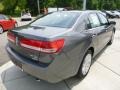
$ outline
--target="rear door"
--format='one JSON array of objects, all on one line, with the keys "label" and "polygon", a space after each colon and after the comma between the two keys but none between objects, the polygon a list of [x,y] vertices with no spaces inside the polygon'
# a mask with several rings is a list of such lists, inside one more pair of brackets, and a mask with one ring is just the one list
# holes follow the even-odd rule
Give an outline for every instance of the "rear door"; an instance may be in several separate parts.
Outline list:
[{"label": "rear door", "polygon": [[7,28],[7,24],[5,20],[4,15],[0,15],[0,24],[3,28],[5,31]]},{"label": "rear door", "polygon": [[102,30],[100,21],[96,13],[90,13],[88,17],[90,24],[87,25],[89,33],[91,33],[92,38],[95,50],[96,54],[97,53],[101,50],[101,46],[103,46],[104,40],[103,36],[104,34],[104,30]]}]

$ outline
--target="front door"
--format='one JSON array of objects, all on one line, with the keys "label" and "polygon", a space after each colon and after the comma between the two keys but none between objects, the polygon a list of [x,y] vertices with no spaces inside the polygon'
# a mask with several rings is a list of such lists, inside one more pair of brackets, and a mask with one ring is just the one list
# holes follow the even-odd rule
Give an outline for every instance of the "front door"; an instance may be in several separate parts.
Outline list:
[{"label": "front door", "polygon": [[[110,41],[111,37],[113,28],[112,27],[109,23],[106,17],[100,13],[96,14],[98,15],[101,23],[101,26],[102,30],[104,33],[103,37],[104,41],[103,45],[100,47],[103,48],[101,47],[104,46]],[[102,41],[101,39],[100,41]]]}]

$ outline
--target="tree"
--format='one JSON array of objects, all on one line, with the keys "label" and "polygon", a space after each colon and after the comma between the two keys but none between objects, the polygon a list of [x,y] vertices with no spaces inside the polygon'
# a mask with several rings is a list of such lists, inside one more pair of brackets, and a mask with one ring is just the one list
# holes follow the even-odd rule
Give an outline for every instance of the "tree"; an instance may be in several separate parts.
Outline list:
[{"label": "tree", "polygon": [[[25,9],[29,9],[31,11],[32,15],[37,15],[38,13],[37,0],[0,0],[0,12],[2,12],[6,14],[13,15],[20,14],[21,11]],[[40,0],[40,8],[42,12],[44,8],[53,7],[69,7],[69,8],[82,10],[83,2],[83,0]],[[98,9],[96,10],[111,10],[120,9],[120,0],[87,0],[87,9],[91,10],[90,9],[94,10]]]},{"label": "tree", "polygon": [[7,13],[9,12],[10,14],[14,13],[15,9],[18,4],[18,1],[20,0],[4,0],[2,3],[4,7],[4,12]]},{"label": "tree", "polygon": [[26,8],[29,9],[32,14],[33,15],[37,15],[38,14],[37,1],[38,0],[25,0],[27,1]]},{"label": "tree", "polygon": [[21,11],[22,10],[26,8],[27,0],[19,0],[17,8],[18,7],[19,7]]}]

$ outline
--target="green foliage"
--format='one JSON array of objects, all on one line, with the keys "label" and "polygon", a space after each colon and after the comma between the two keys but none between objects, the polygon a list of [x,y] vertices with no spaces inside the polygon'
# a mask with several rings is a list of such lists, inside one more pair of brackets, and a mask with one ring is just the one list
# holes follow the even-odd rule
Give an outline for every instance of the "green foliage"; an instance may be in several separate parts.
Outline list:
[{"label": "green foliage", "polygon": [[5,7],[1,4],[3,3],[0,3],[0,12],[2,12],[4,8]]},{"label": "green foliage", "polygon": [[19,0],[18,4],[17,4],[20,10],[22,10],[26,8],[27,0]]},{"label": "green foliage", "polygon": [[[29,9],[32,14],[33,15],[37,15],[38,13],[37,0],[0,0],[0,12],[11,15],[17,15],[17,16],[19,15],[20,16],[21,11],[27,9]],[[39,0],[40,2],[40,8],[42,12],[44,8],[53,7],[69,7],[69,8],[82,10],[83,4],[83,0]],[[120,0],[87,0],[87,9],[91,10],[90,9],[94,10],[98,9],[96,10],[111,10],[120,9]]]},{"label": "green foliage", "polygon": [[8,13],[8,11],[11,15],[13,13],[15,9],[18,4],[18,1],[20,0],[4,0],[3,2],[2,0],[3,7],[4,5],[4,11],[3,9],[4,13]]}]

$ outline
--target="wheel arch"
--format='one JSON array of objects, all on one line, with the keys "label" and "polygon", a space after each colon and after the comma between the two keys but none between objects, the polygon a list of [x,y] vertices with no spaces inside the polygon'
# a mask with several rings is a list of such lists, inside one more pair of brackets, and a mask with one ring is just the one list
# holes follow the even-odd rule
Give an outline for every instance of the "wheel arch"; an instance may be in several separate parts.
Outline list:
[{"label": "wheel arch", "polygon": [[89,49],[92,53],[92,56],[94,56],[94,47],[89,47],[91,48],[88,48],[87,52]]},{"label": "wheel arch", "polygon": [[[89,47],[86,51],[84,55],[83,59],[80,64],[78,71],[76,75],[77,76],[81,78],[82,77],[83,79],[83,77],[79,75],[81,74],[79,74],[81,70],[82,64],[84,60],[86,54],[90,51],[92,54],[93,57],[94,53],[94,47]],[[87,75],[86,73],[85,77]]]},{"label": "wheel arch", "polygon": [[0,22],[0,25],[3,29],[3,27]]},{"label": "wheel arch", "polygon": [[0,25],[3,29],[4,30],[5,30],[4,26],[0,23]]}]

